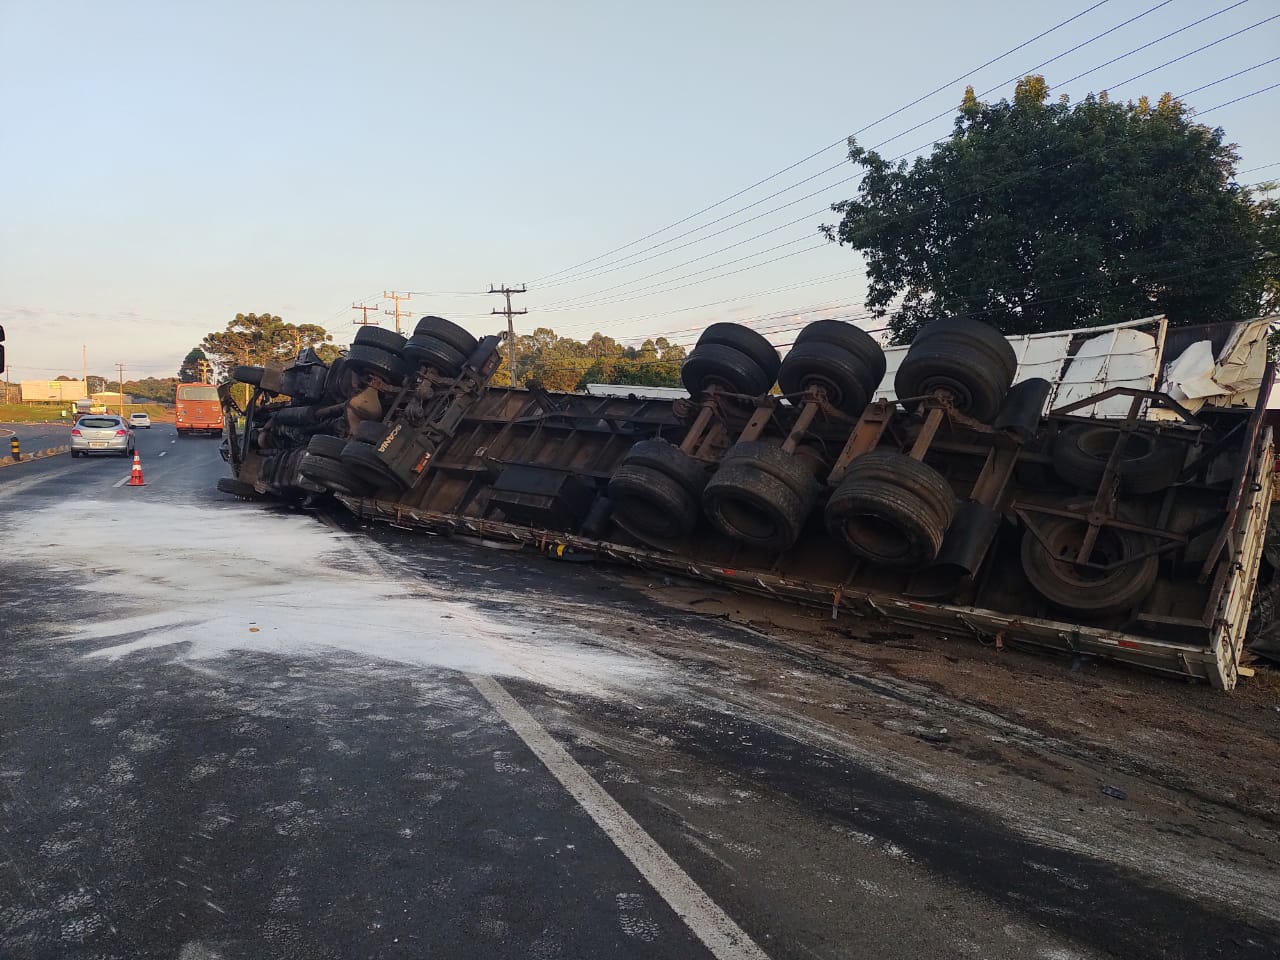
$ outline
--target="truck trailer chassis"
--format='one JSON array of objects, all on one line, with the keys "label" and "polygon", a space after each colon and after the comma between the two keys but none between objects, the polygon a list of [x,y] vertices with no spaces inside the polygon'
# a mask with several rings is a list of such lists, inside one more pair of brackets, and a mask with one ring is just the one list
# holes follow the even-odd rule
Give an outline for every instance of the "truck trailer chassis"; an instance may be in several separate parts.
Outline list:
[{"label": "truck trailer chassis", "polygon": [[[425,316],[409,339],[378,328],[363,328],[345,357],[327,366],[308,350],[286,367],[238,367],[220,389],[226,416],[225,454],[233,472],[218,487],[238,496],[314,500],[331,495],[358,516],[406,527],[609,559],[849,614],[893,620],[1012,645],[1108,658],[1230,689],[1235,686],[1271,503],[1274,449],[1265,409],[1274,371],[1269,364],[1249,405],[1191,407],[1156,389],[1115,385],[1053,407],[1051,382],[1033,377],[1013,383],[1018,365],[1002,337],[972,320],[939,321],[920,333],[893,373],[897,397],[876,399],[886,363],[879,344],[852,325],[824,319],[805,328],[784,360],[759,334],[734,324],[714,324],[705,331],[681,371],[690,397],[596,396],[490,386],[503,336],[479,339],[441,318]],[[1090,415],[1119,403],[1127,408],[1121,418]],[[252,388],[244,407],[234,398],[236,382]]]}]

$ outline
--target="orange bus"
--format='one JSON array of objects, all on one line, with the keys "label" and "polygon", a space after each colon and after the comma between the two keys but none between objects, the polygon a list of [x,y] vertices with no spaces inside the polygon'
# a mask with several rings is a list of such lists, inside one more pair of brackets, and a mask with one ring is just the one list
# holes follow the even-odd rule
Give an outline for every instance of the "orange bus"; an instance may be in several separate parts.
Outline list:
[{"label": "orange bus", "polygon": [[176,429],[179,437],[205,432],[212,434],[221,435],[224,423],[221,405],[214,385],[203,383],[179,383],[176,389]]}]

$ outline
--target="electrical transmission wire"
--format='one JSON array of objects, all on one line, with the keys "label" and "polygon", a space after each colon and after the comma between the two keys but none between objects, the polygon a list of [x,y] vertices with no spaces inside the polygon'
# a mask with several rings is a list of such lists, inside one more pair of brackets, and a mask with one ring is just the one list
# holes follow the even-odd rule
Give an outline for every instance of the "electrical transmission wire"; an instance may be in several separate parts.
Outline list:
[{"label": "electrical transmission wire", "polygon": [[1226,35],[1179,56],[1126,79],[1118,83],[1105,88],[1109,92],[1119,87],[1147,76],[1164,68],[1187,59],[1226,41],[1248,32],[1264,24],[1280,18],[1280,13],[1272,16]]},{"label": "electrical transmission wire", "polygon": [[[626,302],[637,299],[641,299],[643,297],[632,297],[614,298],[603,300],[592,299],[606,292],[629,286],[634,283],[638,283],[642,280],[676,269],[683,265],[701,260],[716,253],[738,246],[765,234],[757,234],[756,237],[748,238],[729,245],[720,249],[693,259],[664,269],[664,270],[653,272],[642,277],[614,285],[594,292],[590,294],[584,294],[576,297],[572,297],[558,301],[553,301],[549,304],[541,306],[539,309],[546,311],[570,310],[595,308],[609,305],[613,303]],[[1221,38],[1203,46],[1196,51],[1192,51],[1176,59],[1179,60],[1184,59],[1194,53],[1207,48],[1223,41],[1247,32],[1274,20],[1280,18],[1280,13],[1257,22],[1249,26],[1236,31],[1228,36]],[[1008,182],[1012,182],[1017,179],[1037,173],[1041,173],[1045,171],[1070,162],[1072,158],[1068,158],[1050,166],[1038,165],[1027,169],[1021,174],[1012,178]],[[1278,84],[1254,92],[1227,102],[1207,109],[1203,111],[1199,111],[1197,115],[1201,115],[1220,108],[1263,93],[1280,85]],[[957,198],[946,205],[950,206],[963,201],[977,195],[993,190],[1002,185],[1002,183],[996,183],[982,189],[972,194]],[[639,293],[646,290],[653,290],[654,292],[646,295],[650,296],[668,292],[676,289],[680,289],[683,287],[668,288],[664,290],[654,290],[654,288],[663,286],[660,284],[652,284],[647,287],[641,287],[631,292]],[[721,264],[721,266],[726,266],[730,264],[739,262],[743,259],[748,259],[752,256],[759,255],[770,251],[777,248],[769,248],[769,250],[761,251],[756,254],[750,255],[746,257],[731,261],[725,264]],[[1195,25],[1193,24],[1165,35],[1164,39],[1185,31],[1190,26]],[[1217,12],[1220,13],[1240,5],[1248,0],[1239,0],[1241,1],[1225,8]],[[764,232],[769,233],[793,224],[798,221],[790,221],[789,223]],[[696,272],[699,274],[714,271],[715,267]],[[1215,14],[1200,19],[1195,23],[1201,23],[1215,15]],[[805,220],[816,214],[808,214],[802,217],[797,220]],[[1130,54],[1127,54],[1121,57],[1115,58],[1108,63],[1114,62],[1117,60],[1122,59]],[[717,279],[717,277],[706,277],[702,282]],[[1146,44],[1130,52],[1134,52],[1151,45]],[[804,238],[798,238],[792,242],[799,242]],[[819,245],[808,249],[817,249],[823,245]],[[813,194],[811,194],[801,199],[807,199]],[[701,241],[692,241],[693,244]],[[734,274],[742,271],[733,271]],[[693,276],[697,274],[691,274],[687,276]],[[1169,63],[1176,62],[1177,61],[1169,61]],[[1240,71],[1236,74],[1243,72],[1248,71]],[[793,204],[799,201],[792,201]],[[655,254],[656,257],[662,254]],[[759,264],[756,266],[761,266],[764,264]],[[681,280],[686,278],[677,278]],[[815,213],[820,213],[820,210]],[[688,246],[688,243],[683,246]],[[1152,41],[1153,43],[1159,41]],[[690,286],[688,284],[683,286]],[[1169,64],[1164,64],[1164,66]]]},{"label": "electrical transmission wire", "polygon": [[1278,82],[1249,93],[1218,104],[1203,111],[1197,111],[1193,114],[1198,117],[1206,113],[1232,105],[1278,88],[1280,88],[1280,82]]},{"label": "electrical transmission wire", "polygon": [[[536,283],[571,272],[671,230],[749,192],[754,189],[843,144],[849,139],[919,104],[987,67],[992,65],[1092,12],[1105,4],[1109,0],[1100,0],[1069,18],[957,77],[942,84],[913,101],[795,162],[746,187],[675,222],[588,260],[538,277],[532,282]],[[1157,7],[1165,5],[1173,0],[1164,0]]]},{"label": "electrical transmission wire", "polygon": [[[1251,0],[1237,0],[1231,4],[1181,27],[1152,40],[1136,48],[1080,73],[1066,80],[1054,85],[1050,89],[1065,86],[1088,75],[1191,29],[1241,6]],[[1260,23],[1269,22],[1265,20]]]},{"label": "electrical transmission wire", "polygon": [[[577,268],[568,268],[558,273],[571,275],[562,277],[544,286],[555,286],[592,278],[617,269],[625,269],[638,263],[643,261],[634,261],[630,263],[624,262],[631,260],[640,254],[659,249],[675,241],[699,232],[707,227],[723,221],[737,214],[760,204],[781,195],[798,186],[808,182],[823,174],[840,168],[844,166],[845,162],[843,159],[841,162],[833,165],[794,184],[781,190],[777,191],[770,195],[738,209],[699,226],[686,231],[675,237],[669,238],[647,247],[636,253],[630,254],[612,261],[606,264],[599,264],[587,271],[575,274],[572,272]],[[1021,73],[1016,77],[982,91],[978,96],[985,96],[993,91],[1005,86],[1021,77],[1034,72],[1096,41],[1103,38],[1132,23],[1158,10],[1173,0],[1162,0],[1162,2],[1158,3],[1135,15],[1107,29],[1055,56],[1036,65]],[[1125,53],[1106,62],[1107,63],[1094,68],[1086,73],[1088,73],[1107,65],[1117,62],[1135,54],[1153,45],[1192,28],[1234,8],[1248,2],[1248,0],[1237,0],[1237,2],[1214,13],[1201,18],[1161,37],[1132,49]],[[954,112],[954,108],[948,108],[948,109],[908,128],[893,136],[881,141],[870,148],[872,150],[878,149],[922,127],[926,126],[935,121],[949,116]],[[673,224],[668,227],[647,236],[608,253],[601,255],[588,263],[600,260],[621,249],[625,249],[653,236],[663,233],[679,224]],[[845,179],[829,185],[821,190],[808,194],[806,198],[818,195],[826,190],[846,183],[860,175]],[[707,238],[699,238],[674,249],[680,249],[698,243]],[[917,152],[920,148],[916,148],[916,150],[906,152],[892,159],[898,160]],[[851,137],[875,125],[874,123],[854,132]],[[659,252],[650,257],[643,258],[646,260],[652,259],[655,257],[664,255],[664,252]],[[694,214],[678,223],[684,223],[700,214]],[[1237,33],[1246,32],[1254,27],[1250,27]],[[790,202],[782,207],[793,205],[795,201]],[[725,201],[721,201],[711,206],[718,206]],[[742,224],[736,224],[727,229],[732,229]],[[722,230],[710,236],[717,235],[726,231]],[[892,114],[886,115],[886,117],[896,115],[900,110]],[[744,190],[734,195],[735,197],[746,191]],[[556,276],[556,274],[551,274],[547,277]],[[743,223],[751,222],[751,220],[743,221]],[[1080,74],[1075,79],[1086,74]],[[772,177],[760,182],[765,182]],[[560,301],[552,301],[558,304]],[[773,210],[783,209],[780,207]],[[609,269],[599,269],[601,268],[611,268]],[[1261,24],[1255,24],[1255,27]],[[936,144],[937,140],[932,142]],[[758,217],[752,219],[760,219]],[[700,212],[706,212],[706,210]]]},{"label": "electrical transmission wire", "polygon": [[[1149,284],[1160,284],[1179,279],[1185,279],[1221,270],[1225,266],[1233,266],[1250,262],[1259,262],[1273,260],[1274,256],[1244,258],[1221,263],[1216,263],[1193,270],[1177,272],[1146,278]],[[540,366],[551,368],[581,366],[588,369],[598,358],[567,358],[562,360],[543,361]],[[1007,309],[1003,304],[961,314],[948,314],[954,319],[970,319]],[[1058,296],[1037,298],[1020,306],[1040,306],[1073,298],[1074,293],[1067,293]],[[1199,263],[1217,258],[1213,255],[1171,260],[1168,264],[1181,263]],[[678,361],[661,359],[652,361],[627,361],[640,364],[673,363]],[[643,334],[644,339],[653,340],[666,336],[661,333]],[[868,333],[884,332],[890,329],[887,325],[867,330]],[[782,348],[794,345],[793,341],[773,345]],[[1048,289],[1062,289],[1060,285],[1053,285]],[[789,329],[802,329],[801,325]],[[849,318],[824,318],[829,319],[853,319]],[[1066,281],[1073,284],[1080,281]],[[856,319],[868,319],[864,316]],[[608,358],[617,360],[623,358]]]},{"label": "electrical transmission wire", "polygon": [[1194,94],[1210,88],[1219,84],[1238,77],[1275,62],[1280,61],[1280,57],[1275,57],[1246,68],[1226,76],[1202,85],[1179,95],[1177,99],[1182,100]]}]

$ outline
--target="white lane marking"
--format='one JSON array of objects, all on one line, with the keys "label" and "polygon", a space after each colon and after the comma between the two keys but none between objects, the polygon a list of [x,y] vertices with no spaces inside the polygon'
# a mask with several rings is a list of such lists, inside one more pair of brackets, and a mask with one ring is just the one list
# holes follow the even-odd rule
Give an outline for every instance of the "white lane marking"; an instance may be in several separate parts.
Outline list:
[{"label": "white lane marking", "polygon": [[[463,674],[513,730],[707,948],[717,960],[771,960],[766,953],[698,886],[640,825],[581,767],[521,705],[493,677]],[[368,545],[341,528],[332,518],[320,513],[319,520],[346,539],[345,545],[371,574],[386,574],[385,565]]]},{"label": "white lane marking", "polygon": [[113,485],[114,488],[119,488],[126,484],[130,478],[130,476],[125,476],[115,483]]},{"label": "white lane marking", "polygon": [[598,825],[697,937],[718,960],[768,960],[767,955],[680,867],[643,829],[496,680],[491,677],[467,674],[471,683]]},{"label": "white lane marking", "polygon": [[165,451],[161,451],[157,456],[161,457],[165,456],[167,452]]}]

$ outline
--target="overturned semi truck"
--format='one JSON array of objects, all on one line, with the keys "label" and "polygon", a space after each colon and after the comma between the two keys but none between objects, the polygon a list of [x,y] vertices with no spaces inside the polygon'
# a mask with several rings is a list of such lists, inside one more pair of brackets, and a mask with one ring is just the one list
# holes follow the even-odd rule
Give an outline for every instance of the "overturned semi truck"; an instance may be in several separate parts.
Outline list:
[{"label": "overturned semi truck", "polygon": [[1267,320],[1169,329],[1163,318],[1008,340],[986,324],[959,317],[925,325],[908,347],[885,348],[863,329],[839,320],[817,320],[802,329],[785,357],[756,330],[719,322],[705,329],[681,369],[688,397],[654,397],[615,388],[605,396],[491,386],[504,335],[476,337],[441,317],[423,317],[411,337],[364,326],[345,355],[328,366],[307,349],[286,367],[238,367],[219,389],[226,414],[224,453],[233,473],[218,488],[241,497],[335,498],[359,516],[441,533],[510,541],[656,568],[754,593],[830,607],[832,617],[854,613],[1069,654],[1106,657],[1231,689],[1237,682],[1246,623],[1259,570],[1273,479],[1273,442],[1265,410],[1274,370],[1265,360]]}]

